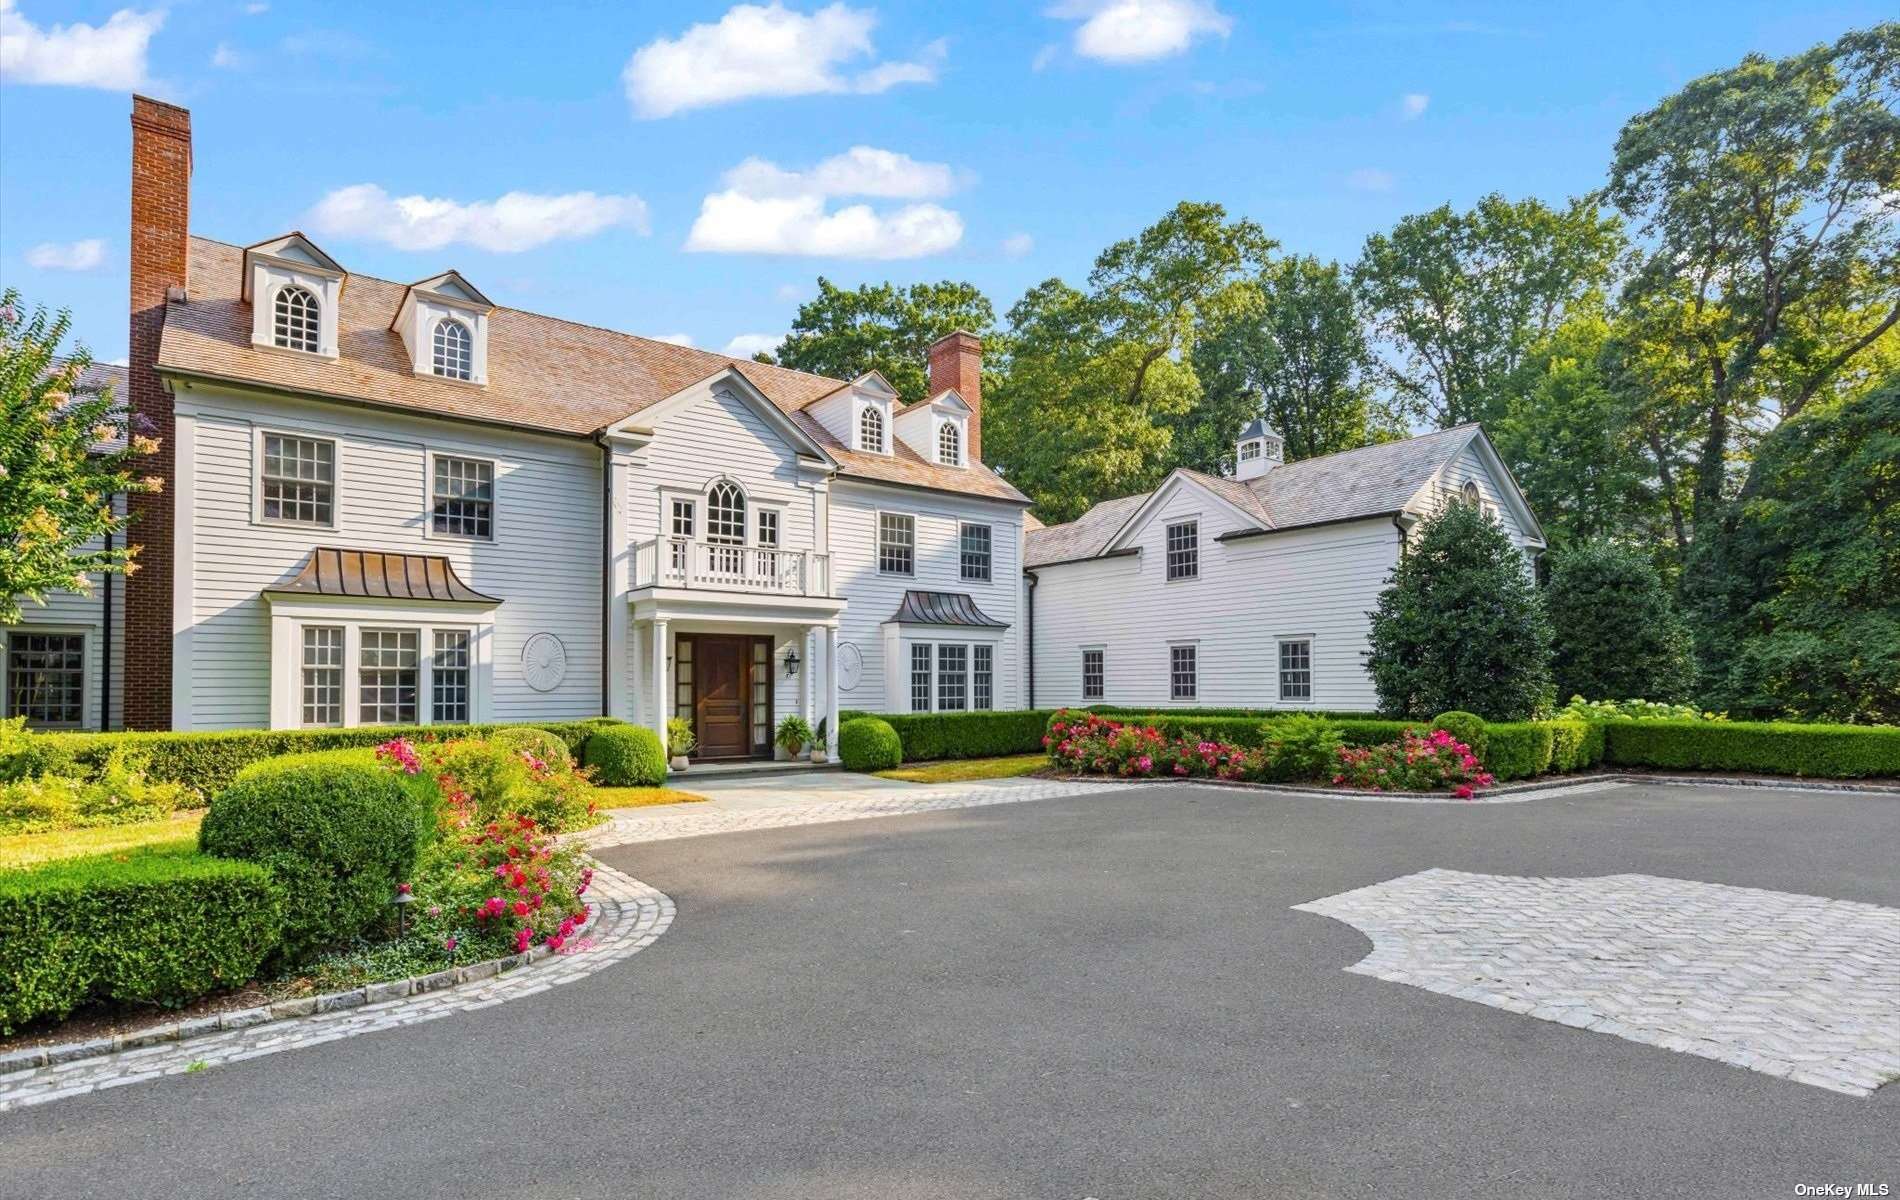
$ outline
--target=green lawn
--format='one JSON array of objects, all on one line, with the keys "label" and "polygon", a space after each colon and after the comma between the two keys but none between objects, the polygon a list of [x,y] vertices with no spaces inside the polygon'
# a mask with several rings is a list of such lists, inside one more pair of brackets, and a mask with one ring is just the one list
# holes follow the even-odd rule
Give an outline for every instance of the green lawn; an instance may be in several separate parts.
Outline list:
[{"label": "green lawn", "polygon": [[601,810],[704,801],[704,796],[689,792],[663,787],[599,787],[594,789],[594,797]]},{"label": "green lawn", "polygon": [[198,826],[203,816],[203,811],[189,811],[162,820],[135,824],[54,831],[34,834],[17,834],[0,837],[0,869],[25,867],[57,859],[121,851],[163,843],[183,843],[195,846]]},{"label": "green lawn", "polygon": [[1014,777],[1031,774],[1049,766],[1049,759],[1044,754],[1025,754],[990,758],[950,760],[916,764],[876,773],[879,777],[910,782],[935,783]]}]

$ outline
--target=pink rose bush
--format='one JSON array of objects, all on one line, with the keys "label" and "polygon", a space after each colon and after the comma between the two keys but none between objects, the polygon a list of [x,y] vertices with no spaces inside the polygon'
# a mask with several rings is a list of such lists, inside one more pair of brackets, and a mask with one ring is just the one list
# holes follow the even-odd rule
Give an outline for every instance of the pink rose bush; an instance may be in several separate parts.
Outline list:
[{"label": "pink rose bush", "polygon": [[1076,774],[1106,774],[1129,778],[1211,778],[1232,780],[1256,777],[1265,760],[1260,751],[1186,735],[1169,737],[1152,727],[1118,722],[1093,713],[1063,711],[1053,717],[1044,744],[1055,764]]},{"label": "pink rose bush", "polygon": [[1460,742],[1444,729],[1426,733],[1408,729],[1397,742],[1363,748],[1343,747],[1338,751],[1340,764],[1331,781],[1336,785],[1372,791],[1451,791],[1456,797],[1469,800],[1477,789],[1491,786],[1495,781],[1464,742]]}]

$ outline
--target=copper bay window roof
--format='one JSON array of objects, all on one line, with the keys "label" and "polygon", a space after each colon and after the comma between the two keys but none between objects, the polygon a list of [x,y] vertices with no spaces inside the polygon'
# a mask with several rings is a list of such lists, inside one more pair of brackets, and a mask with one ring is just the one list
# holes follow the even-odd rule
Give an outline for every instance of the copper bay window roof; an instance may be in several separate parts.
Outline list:
[{"label": "copper bay window roof", "polygon": [[269,594],[489,604],[499,604],[501,599],[476,592],[461,580],[452,563],[444,556],[325,547],[315,548],[296,577],[266,590]]},{"label": "copper bay window roof", "polygon": [[910,623],[955,626],[1005,628],[1007,623],[994,620],[980,609],[969,594],[907,590],[897,611],[885,623]]}]

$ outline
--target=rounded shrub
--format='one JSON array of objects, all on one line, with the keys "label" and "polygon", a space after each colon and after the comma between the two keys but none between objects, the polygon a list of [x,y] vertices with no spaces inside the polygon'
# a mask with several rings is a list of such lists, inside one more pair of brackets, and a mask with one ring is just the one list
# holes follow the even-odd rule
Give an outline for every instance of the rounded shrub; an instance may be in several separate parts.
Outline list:
[{"label": "rounded shrub", "polygon": [[256,862],[266,867],[286,897],[281,959],[292,963],[316,950],[359,934],[387,910],[398,883],[407,882],[420,850],[433,827],[433,814],[396,774],[354,750],[276,758],[245,768],[230,786],[215,797],[200,829],[200,847],[207,854]]},{"label": "rounded shrub", "polygon": [[595,781],[603,787],[659,786],[667,778],[667,765],[664,748],[653,731],[644,727],[631,725],[617,725],[599,729],[588,736],[583,748],[583,763],[595,771]]},{"label": "rounded shrub", "polygon": [[550,731],[530,726],[517,726],[498,730],[486,739],[493,744],[513,752],[526,752],[559,771],[571,767],[572,759],[566,741]]},{"label": "rounded shrub", "polygon": [[1460,710],[1451,710],[1439,714],[1431,719],[1431,729],[1442,729],[1467,746],[1481,763],[1485,762],[1485,752],[1487,748],[1487,726],[1485,720],[1476,714]]},{"label": "rounded shrub", "polygon": [[845,722],[839,730],[838,747],[841,763],[847,770],[858,771],[890,770],[903,762],[902,744],[897,733],[891,724],[881,719],[866,717]]}]

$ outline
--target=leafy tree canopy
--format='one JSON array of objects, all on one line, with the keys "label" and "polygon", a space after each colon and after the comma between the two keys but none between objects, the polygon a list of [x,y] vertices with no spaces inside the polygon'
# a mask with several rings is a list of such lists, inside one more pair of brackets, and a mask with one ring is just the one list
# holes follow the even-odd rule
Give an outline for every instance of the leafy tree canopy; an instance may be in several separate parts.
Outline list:
[{"label": "leafy tree canopy", "polygon": [[1559,698],[1579,696],[1594,700],[1640,699],[1675,703],[1684,700],[1693,688],[1694,672],[1688,628],[1675,610],[1668,590],[1650,559],[1632,546],[1595,539],[1552,551],[1546,601],[1553,631],[1552,669]]},{"label": "leafy tree canopy", "polygon": [[1383,710],[1396,716],[1423,719],[1448,710],[1471,711],[1490,721],[1523,720],[1548,707],[1552,699],[1551,630],[1542,599],[1530,577],[1527,561],[1497,522],[1474,506],[1453,502],[1419,525],[1371,616],[1367,665]]},{"label": "leafy tree canopy", "polygon": [[127,518],[113,511],[114,494],[158,490],[160,479],[133,475],[133,460],[158,449],[156,440],[139,433],[128,437],[122,402],[106,391],[82,393],[77,384],[92,360],[83,348],[62,359],[57,352],[70,327],[69,313],[50,317],[43,308],[24,316],[18,292],[10,289],[0,296],[0,625],[20,622],[22,601],[42,602],[47,593],[62,590],[90,593],[92,573],[131,573],[137,547],[102,548],[103,535],[124,529]]},{"label": "leafy tree canopy", "polygon": [[907,401],[923,398],[927,388],[927,351],[931,344],[959,329],[987,338],[996,322],[991,302],[972,284],[947,280],[900,287],[887,283],[861,285],[854,290],[843,290],[821,276],[818,281],[819,295],[800,306],[792,328],[770,359],[786,367],[851,380],[871,371],[879,371]]}]

